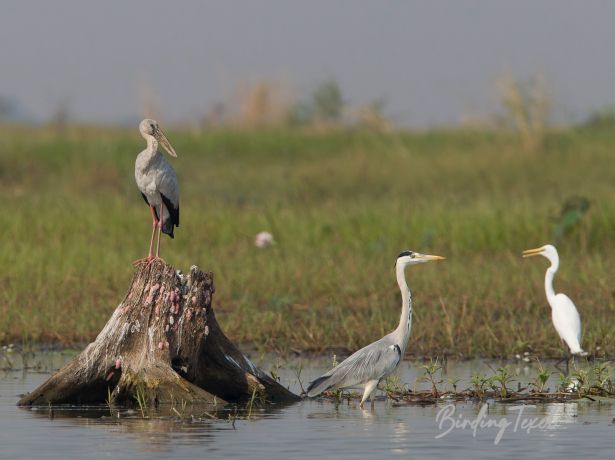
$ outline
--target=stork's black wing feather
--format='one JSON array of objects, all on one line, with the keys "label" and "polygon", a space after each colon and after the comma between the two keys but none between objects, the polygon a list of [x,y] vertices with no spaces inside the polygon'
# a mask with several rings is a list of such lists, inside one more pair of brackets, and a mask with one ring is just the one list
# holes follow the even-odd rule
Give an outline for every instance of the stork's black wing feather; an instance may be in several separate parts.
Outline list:
[{"label": "stork's black wing feather", "polygon": [[[141,193],[141,194],[143,198],[147,205],[151,207],[151,206],[145,194],[143,193]],[[159,219],[158,215],[158,211],[154,206],[154,212],[156,216],[156,219]]]},{"label": "stork's black wing feather", "polygon": [[172,238],[174,238],[174,226],[179,227],[179,204],[175,205],[165,195],[161,193],[162,200],[170,215],[170,220],[164,221],[162,231],[167,234]]}]

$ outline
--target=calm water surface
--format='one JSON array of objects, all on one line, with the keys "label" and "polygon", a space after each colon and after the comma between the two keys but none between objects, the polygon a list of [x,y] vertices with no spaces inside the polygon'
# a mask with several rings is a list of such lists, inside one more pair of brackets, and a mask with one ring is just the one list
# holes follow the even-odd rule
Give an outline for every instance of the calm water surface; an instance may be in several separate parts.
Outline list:
[{"label": "calm water surface", "polygon": [[[20,353],[0,354],[0,367],[11,368],[0,371],[0,459],[69,459],[236,458],[240,457],[278,459],[301,458],[453,458],[615,458],[615,408],[612,404],[587,401],[531,405],[491,404],[484,408],[480,404],[460,403],[451,406],[445,401],[436,406],[398,405],[380,398],[373,409],[361,410],[356,403],[336,405],[324,400],[305,401],[289,406],[254,410],[249,420],[239,419],[233,424],[227,419],[189,418],[190,410],[186,411],[187,420],[169,416],[143,420],[138,412],[121,410],[119,419],[106,408],[83,410],[54,410],[52,418],[49,408],[23,409],[15,406],[18,395],[32,390],[70,357],[59,353],[40,353],[28,359],[26,364],[37,369],[24,371]],[[301,380],[307,382],[329,367],[329,360],[303,360],[284,362],[277,372],[283,383],[295,391],[300,391],[295,368],[303,362]],[[498,367],[500,363],[471,361],[447,364],[445,378],[462,378],[458,388],[465,388],[464,382],[475,372],[491,372],[487,366]],[[399,377],[411,387],[422,388],[420,363],[403,362]],[[529,381],[536,371],[535,366],[512,364],[522,382]],[[453,421],[467,424],[465,429],[451,428]],[[474,432],[470,423],[476,424],[478,416],[483,423]],[[271,359],[261,364],[264,369],[273,368]],[[528,432],[527,425],[537,426]],[[499,432],[502,438],[496,443]]]}]

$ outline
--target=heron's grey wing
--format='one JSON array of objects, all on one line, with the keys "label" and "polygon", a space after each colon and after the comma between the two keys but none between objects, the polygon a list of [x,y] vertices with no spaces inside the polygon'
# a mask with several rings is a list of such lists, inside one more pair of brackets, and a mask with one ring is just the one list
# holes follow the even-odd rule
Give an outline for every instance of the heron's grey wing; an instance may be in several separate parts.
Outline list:
[{"label": "heron's grey wing", "polygon": [[331,388],[350,388],[361,385],[373,380],[379,380],[393,371],[401,360],[401,350],[399,346],[393,343],[386,337],[357,351],[333,369],[312,382],[307,389],[308,396],[315,396]]}]

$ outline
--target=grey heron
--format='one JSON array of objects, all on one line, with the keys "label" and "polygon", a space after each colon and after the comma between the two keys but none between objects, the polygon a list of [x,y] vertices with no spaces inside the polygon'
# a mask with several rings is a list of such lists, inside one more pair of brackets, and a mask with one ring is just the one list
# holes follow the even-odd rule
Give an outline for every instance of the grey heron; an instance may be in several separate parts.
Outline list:
[{"label": "grey heron", "polygon": [[412,313],[412,303],[411,292],[405,279],[405,268],[410,265],[444,259],[444,257],[432,255],[425,255],[410,251],[404,251],[398,255],[396,263],[396,278],[401,292],[402,302],[401,314],[398,327],[391,333],[357,351],[330,371],[310,383],[306,392],[308,397],[314,397],[329,389],[340,389],[364,387],[364,391],[360,404],[361,409],[381,380],[393,372],[402,360],[407,346],[411,331]]},{"label": "grey heron", "polygon": [[[159,143],[172,157],[177,157],[176,152],[155,120],[149,119],[144,119],[139,126],[140,133],[147,143],[147,147],[137,157],[135,163],[135,177],[137,185],[145,201],[150,208],[152,219],[152,232],[149,249],[148,257],[135,262],[150,261],[159,257],[160,241],[160,232],[165,233],[174,239],[174,227],[179,225],[179,188],[176,174],[173,168],[158,150]],[[155,257],[153,257],[153,245],[157,229],[158,234]]]},{"label": "grey heron", "polygon": [[571,299],[566,295],[562,293],[556,294],[553,287],[553,278],[559,267],[559,258],[557,250],[553,245],[548,244],[535,249],[530,249],[523,251],[523,258],[540,255],[548,259],[551,264],[548,268],[545,275],[545,289],[548,302],[552,310],[552,321],[554,326],[562,341],[566,343],[572,355],[586,356],[588,354],[580,347],[581,331],[581,321],[577,309]]}]

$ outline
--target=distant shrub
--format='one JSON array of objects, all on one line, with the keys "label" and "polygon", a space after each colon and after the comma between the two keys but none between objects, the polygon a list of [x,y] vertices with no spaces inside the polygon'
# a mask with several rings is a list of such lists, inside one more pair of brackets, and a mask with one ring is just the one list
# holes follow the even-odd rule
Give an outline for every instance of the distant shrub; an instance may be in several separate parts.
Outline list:
[{"label": "distant shrub", "polygon": [[341,90],[338,84],[335,80],[331,79],[322,82],[317,86],[312,95],[313,114],[318,120],[331,122],[339,121],[341,117],[344,106],[344,101]]},{"label": "distant shrub", "polygon": [[615,106],[607,106],[593,112],[589,115],[585,121],[581,123],[581,127],[596,128],[609,128],[615,126]]}]

